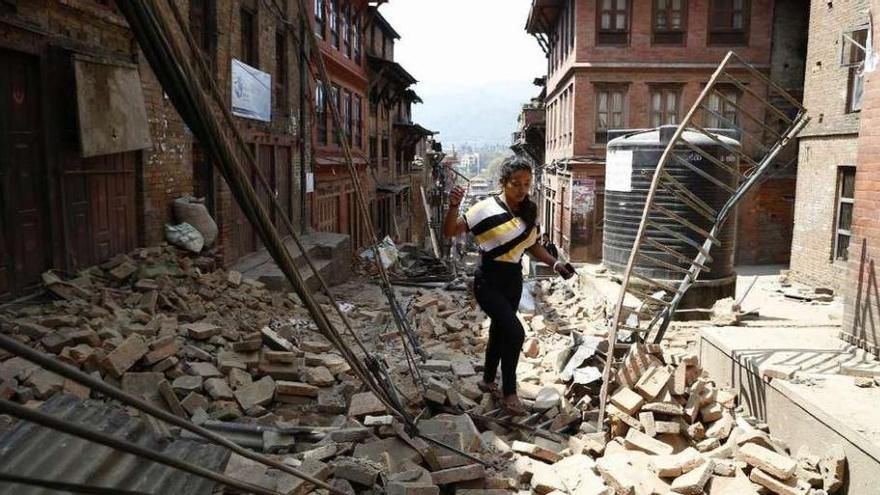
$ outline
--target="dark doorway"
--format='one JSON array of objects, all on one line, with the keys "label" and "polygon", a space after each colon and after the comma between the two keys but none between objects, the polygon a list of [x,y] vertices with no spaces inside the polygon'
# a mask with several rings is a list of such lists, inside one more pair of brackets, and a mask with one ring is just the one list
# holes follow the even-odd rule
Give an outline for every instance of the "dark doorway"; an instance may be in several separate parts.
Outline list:
[{"label": "dark doorway", "polygon": [[40,276],[50,265],[50,244],[47,231],[46,210],[46,176],[43,158],[40,116],[40,79],[37,59],[27,55],[0,49],[0,297],[13,297],[40,284]]}]

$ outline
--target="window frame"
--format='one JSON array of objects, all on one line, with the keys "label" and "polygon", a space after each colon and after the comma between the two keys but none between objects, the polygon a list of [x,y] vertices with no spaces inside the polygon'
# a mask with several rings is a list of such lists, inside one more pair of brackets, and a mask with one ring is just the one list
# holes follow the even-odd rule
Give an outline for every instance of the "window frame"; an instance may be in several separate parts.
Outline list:
[{"label": "window frame", "polygon": [[326,93],[324,89],[322,81],[317,81],[315,88],[315,109],[317,125],[316,131],[318,144],[325,145],[328,143],[327,137],[327,110]]},{"label": "window frame", "polygon": [[[729,109],[727,106],[731,105],[729,99],[733,99],[733,104],[737,105],[741,102],[743,94],[741,90],[732,85],[720,84],[713,87],[713,92],[709,94],[706,102],[707,108],[711,105],[712,98],[716,96],[715,92],[723,94],[727,99],[724,99],[718,96],[721,107],[719,112],[723,117],[728,117],[727,113]],[[741,130],[743,128],[738,109],[739,108],[734,105],[733,126],[727,123],[717,116],[705,111],[703,112],[704,116],[704,127],[708,128]],[[719,125],[712,125],[712,122],[717,122]],[[732,94],[733,98],[729,98]],[[707,119],[715,119],[710,121]]]},{"label": "window frame", "polygon": [[[681,121],[681,116],[683,84],[673,83],[662,83],[658,84],[649,84],[649,121],[651,127],[658,127],[662,125],[678,125]],[[668,113],[668,95],[675,95],[675,114],[674,123],[667,123]],[[657,113],[654,107],[654,95],[659,92],[661,100],[661,106],[659,123],[656,126],[654,123]]]},{"label": "window frame", "polygon": [[360,10],[353,7],[352,10],[352,58],[359,66],[361,63],[362,44],[361,21],[361,15]]},{"label": "window frame", "polygon": [[[632,0],[622,0],[626,4],[624,10],[617,9],[616,5],[619,0],[609,0],[612,4],[612,9],[606,11],[601,4],[606,0],[596,0],[598,5],[596,9],[596,46],[628,46],[630,42],[630,37],[632,21]],[[602,17],[604,12],[610,12],[612,24],[616,25],[616,16],[622,12],[625,17],[625,27],[621,29],[613,28],[602,28]],[[617,38],[623,38],[621,41]]]},{"label": "window frame", "polygon": [[[625,128],[627,124],[627,116],[628,107],[627,96],[629,87],[629,83],[600,83],[594,85],[594,132],[593,141],[594,145],[599,145],[603,146],[608,143],[607,132],[609,129],[620,128]],[[612,110],[608,110],[601,112],[599,103],[601,93],[609,93],[606,101],[609,106],[613,100],[613,93],[621,93],[621,109],[617,112]],[[612,126],[613,114],[620,112],[620,127]],[[600,114],[606,113],[606,124],[609,127],[599,128]],[[600,133],[603,134],[600,138]]]},{"label": "window frame", "polygon": [[[707,7],[707,46],[748,46],[751,23],[751,0],[741,0],[742,6],[740,13],[742,17],[742,25],[738,28],[732,26],[734,16],[736,11],[732,6],[736,0],[709,0]],[[712,9],[719,2],[731,2],[731,7],[729,11],[731,25],[719,26],[714,26],[715,13],[727,11],[727,9]]]},{"label": "window frame", "polygon": [[[257,10],[249,7],[243,2],[239,12],[240,17],[239,20],[241,61],[250,66],[255,68],[259,68],[259,30]],[[249,26],[250,33],[245,33],[246,19],[250,21]]]},{"label": "window frame", "polygon": [[[337,112],[339,112],[341,108],[342,94],[342,89],[340,85],[334,83],[331,88],[331,92],[330,97],[335,101]],[[341,146],[341,141],[339,138],[336,127],[334,122],[332,128],[332,143],[337,146]],[[340,123],[344,125],[344,121]],[[327,127],[331,127],[330,123]]]},{"label": "window frame", "polygon": [[[837,167],[837,182],[836,193],[833,250],[831,254],[831,260],[834,262],[847,262],[852,238],[852,227],[854,207],[855,185],[857,167],[850,165],[842,165]],[[850,219],[849,217],[850,229],[840,229],[842,213],[844,204],[849,205]],[[848,197],[844,196],[845,179],[848,174],[851,174],[853,187],[852,197]],[[846,238],[846,243],[844,255],[840,257],[841,241],[842,238]]]},{"label": "window frame", "polygon": [[314,0],[314,9],[315,31],[318,36],[322,39],[326,38],[325,37],[326,18],[325,11],[325,0]]},{"label": "window frame", "polygon": [[[853,40],[847,40],[845,36],[840,36],[844,42],[841,47],[841,66],[848,68],[845,114],[857,113],[861,111],[864,97],[864,85],[865,81],[864,64],[866,56],[865,50],[854,44],[860,42],[863,46],[867,46],[867,41],[869,25],[864,25],[844,33]],[[846,56],[849,47],[848,57]]]},{"label": "window frame", "polygon": [[350,146],[352,144],[353,134],[353,93],[349,90],[345,88],[343,99],[343,124],[345,127],[345,134]]},{"label": "window frame", "polygon": [[338,50],[340,45],[339,26],[339,4],[340,0],[329,0],[329,19],[328,17],[330,36],[330,44]]},{"label": "window frame", "polygon": [[342,20],[341,27],[342,41],[340,50],[345,57],[351,58],[352,54],[351,47],[351,2],[343,0],[340,6],[340,16]]},{"label": "window frame", "polygon": [[202,52],[209,67],[212,71],[216,71],[217,29],[217,9],[216,0],[199,0],[197,5],[197,1],[191,1],[189,7],[189,26],[192,34]]},{"label": "window frame", "polygon": [[680,0],[681,4],[681,27],[676,29],[668,27],[664,28],[658,28],[657,23],[658,14],[661,10],[658,4],[661,1],[666,1],[665,14],[667,26],[669,25],[672,11],[672,0],[653,0],[651,21],[652,45],[675,46],[686,46],[687,42],[688,18],[688,0]]},{"label": "window frame", "polygon": [[363,131],[363,98],[358,94],[354,94],[354,118],[355,122],[354,135],[354,142],[356,147],[360,148],[362,147]]}]

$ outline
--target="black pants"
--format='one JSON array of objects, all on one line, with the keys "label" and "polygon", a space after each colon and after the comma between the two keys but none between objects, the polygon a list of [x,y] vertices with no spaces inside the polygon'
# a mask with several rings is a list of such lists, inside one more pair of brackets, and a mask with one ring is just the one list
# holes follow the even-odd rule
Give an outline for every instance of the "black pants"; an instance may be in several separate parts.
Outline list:
[{"label": "black pants", "polygon": [[525,337],[524,329],[516,315],[522,291],[522,276],[520,264],[497,262],[484,260],[475,274],[474,285],[475,297],[479,305],[491,320],[488,345],[486,350],[484,374],[483,378],[486,383],[494,382],[500,361],[502,376],[502,389],[505,396],[516,393],[516,368]]}]

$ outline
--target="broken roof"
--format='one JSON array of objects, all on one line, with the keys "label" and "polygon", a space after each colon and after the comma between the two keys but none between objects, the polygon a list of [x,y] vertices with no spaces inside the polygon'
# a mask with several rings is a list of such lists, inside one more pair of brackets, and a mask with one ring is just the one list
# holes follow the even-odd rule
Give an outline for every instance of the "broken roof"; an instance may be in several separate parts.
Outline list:
[{"label": "broken roof", "polygon": [[436,132],[429,130],[425,128],[419,124],[410,122],[397,122],[393,124],[395,128],[398,128],[424,136],[432,136],[436,134]]},{"label": "broken roof", "polygon": [[529,13],[525,29],[529,34],[551,34],[555,22],[563,7],[563,0],[533,0]]},{"label": "broken roof", "polygon": [[402,67],[399,63],[370,55],[368,55],[368,63],[373,70],[383,72],[383,76],[403,84],[407,86],[418,82],[411,74]]},{"label": "broken roof", "polygon": [[369,11],[372,16],[372,19],[381,30],[386,34],[391,37],[395,39],[400,39],[401,37],[382,14],[379,11],[376,7],[370,7]]}]

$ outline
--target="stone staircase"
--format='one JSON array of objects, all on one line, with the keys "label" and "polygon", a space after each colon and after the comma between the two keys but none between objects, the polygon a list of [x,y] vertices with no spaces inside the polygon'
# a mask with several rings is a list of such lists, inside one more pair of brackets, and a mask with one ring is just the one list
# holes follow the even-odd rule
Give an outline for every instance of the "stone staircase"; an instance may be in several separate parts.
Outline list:
[{"label": "stone staircase", "polygon": [[[351,275],[351,258],[350,239],[348,235],[336,233],[315,232],[301,236],[301,240],[307,253],[319,272],[330,286],[345,282]],[[286,291],[293,290],[280,269],[264,248],[240,259],[232,268],[242,273],[244,277],[260,281],[269,289]],[[311,290],[317,290],[320,286],[320,282],[306,262],[305,257],[290,238],[285,243],[306,283]]]}]

